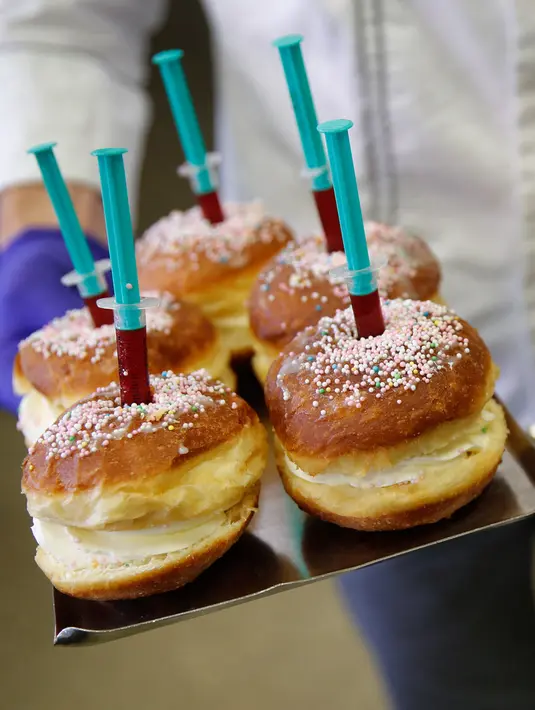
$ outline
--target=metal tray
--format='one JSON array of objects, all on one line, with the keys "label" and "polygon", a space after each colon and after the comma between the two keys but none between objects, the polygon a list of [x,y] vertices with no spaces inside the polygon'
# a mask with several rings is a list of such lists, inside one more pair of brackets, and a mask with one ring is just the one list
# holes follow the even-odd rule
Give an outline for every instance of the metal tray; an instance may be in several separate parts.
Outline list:
[{"label": "metal tray", "polygon": [[[509,436],[507,449],[494,481],[478,499],[459,511],[450,520],[402,532],[362,533],[324,523],[301,512],[285,494],[271,457],[263,482],[259,511],[247,532],[233,548],[195,581],[180,590],[133,601],[99,602],[79,600],[54,591],[55,644],[93,644],[127,636],[292,588],[365,566],[487,528],[511,523],[535,514],[535,446],[508,414]],[[248,399],[260,407],[261,395],[248,374],[241,381],[240,391],[248,394]]]}]

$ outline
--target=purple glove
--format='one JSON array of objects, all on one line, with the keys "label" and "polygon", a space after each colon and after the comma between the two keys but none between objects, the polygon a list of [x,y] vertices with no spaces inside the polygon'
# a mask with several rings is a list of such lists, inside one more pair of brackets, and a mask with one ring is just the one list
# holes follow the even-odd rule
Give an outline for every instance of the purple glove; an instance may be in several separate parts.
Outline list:
[{"label": "purple glove", "polygon": [[[19,236],[0,253],[0,408],[16,411],[19,399],[12,390],[12,369],[19,341],[44,325],[55,317],[63,315],[67,310],[81,307],[83,303],[76,288],[67,288],[61,284],[60,279],[73,268],[60,232],[56,229],[30,229]],[[106,248],[89,236],[88,242],[95,260],[107,258],[108,254]]]}]

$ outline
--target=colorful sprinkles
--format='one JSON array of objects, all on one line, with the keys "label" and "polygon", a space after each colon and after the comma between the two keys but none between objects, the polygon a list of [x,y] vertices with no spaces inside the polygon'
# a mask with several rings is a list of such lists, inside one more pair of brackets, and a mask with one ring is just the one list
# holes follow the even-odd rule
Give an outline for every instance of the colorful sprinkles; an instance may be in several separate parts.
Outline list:
[{"label": "colorful sprinkles", "polygon": [[[151,376],[150,381],[154,399],[150,404],[121,406],[119,385],[114,384],[96,391],[103,396],[99,398],[81,401],[58,419],[29,450],[31,456],[38,445],[45,443],[47,450],[46,460],[63,459],[73,455],[85,457],[109,445],[112,440],[127,438],[131,439],[137,435],[151,433],[159,429],[175,430],[184,432],[195,427],[204,415],[215,416],[209,409],[215,406],[227,405],[232,409],[237,409],[237,396],[227,387],[221,383],[213,380],[207,371],[199,370],[189,375],[177,374],[168,371],[159,376]],[[181,455],[187,454],[189,450],[182,441],[177,444],[177,452]]]},{"label": "colorful sprinkles", "polygon": [[[296,246],[292,244],[283,249],[275,259],[272,267],[261,275],[260,291],[269,292],[268,298],[271,302],[275,301],[278,290],[291,295],[301,292],[300,300],[304,303],[311,301],[315,310],[321,312],[323,304],[327,302],[327,296],[320,297],[316,290],[319,281],[327,280],[333,287],[333,295],[347,306],[350,302],[346,285],[342,277],[331,272],[346,263],[345,256],[342,252],[326,253],[324,239],[317,237],[310,237],[303,240]],[[422,258],[421,241],[397,227],[392,227],[368,221],[366,228],[369,252],[373,262],[383,265],[378,273],[380,294],[386,298],[394,287],[403,287],[403,297],[408,298],[416,297],[412,282]]]},{"label": "colorful sprinkles", "polygon": [[[337,312],[333,318],[322,318],[318,325],[317,338],[311,342],[309,337],[302,353],[291,352],[281,364],[277,380],[282,389],[285,401],[291,398],[291,386],[287,381],[290,375],[302,372],[301,382],[308,386],[313,408],[322,407],[320,414],[328,413],[325,407],[339,403],[339,395],[344,395],[345,404],[360,409],[369,397],[380,398],[391,390],[412,391],[429,382],[436,373],[445,368],[453,368],[469,351],[469,341],[463,333],[463,327],[455,313],[443,306],[430,302],[397,299],[383,302],[386,330],[382,336],[358,339],[352,308]],[[403,401],[397,398],[397,405]]]},{"label": "colorful sprinkles", "polygon": [[248,263],[247,248],[258,242],[266,243],[286,241],[288,233],[281,221],[267,218],[261,201],[243,204],[233,203],[226,203],[224,207],[226,218],[223,222],[213,225],[204,219],[200,208],[196,207],[184,212],[174,211],[158,221],[147,230],[137,245],[137,253],[140,263],[147,263],[157,255],[168,257],[167,264],[170,269],[175,267],[174,258],[185,255],[190,259],[192,270],[199,269],[199,255],[203,255],[208,260],[235,268],[241,268]]},{"label": "colorful sprinkles", "polygon": [[[100,362],[116,339],[114,325],[105,325],[98,328],[94,327],[91,318],[87,309],[83,308],[69,311],[63,316],[53,320],[43,328],[35,332],[20,343],[19,348],[30,346],[34,351],[43,355],[46,360],[53,355],[61,357],[66,356],[82,360],[88,358],[92,364]],[[180,305],[169,293],[144,293],[145,296],[155,296],[159,298],[160,304],[158,308],[148,309],[146,313],[148,332],[159,332],[165,334],[169,334],[173,325],[174,314],[180,309]]]}]

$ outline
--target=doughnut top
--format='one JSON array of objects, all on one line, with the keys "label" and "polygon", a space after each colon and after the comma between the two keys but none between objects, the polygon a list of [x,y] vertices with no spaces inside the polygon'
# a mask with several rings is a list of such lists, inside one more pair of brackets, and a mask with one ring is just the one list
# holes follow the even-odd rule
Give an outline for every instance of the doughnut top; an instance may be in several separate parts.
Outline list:
[{"label": "doughnut top", "polygon": [[[321,316],[333,316],[338,310],[349,306],[349,296],[346,285],[342,277],[331,272],[346,262],[343,252],[328,254],[323,239],[311,236],[297,246],[291,245],[279,253],[257,280],[250,299],[250,318],[252,330],[260,340],[267,341],[280,348],[306,326],[315,324]],[[438,264],[425,242],[399,228],[368,222],[366,228],[369,252],[373,263],[383,264],[379,272],[379,290],[382,296],[388,298],[419,298],[423,300],[436,296],[439,288],[440,272]]]},{"label": "doughnut top", "polygon": [[[117,378],[116,339],[115,328],[112,324],[94,328],[88,310],[84,308],[67,312],[64,316],[55,319],[20,343],[16,369],[39,391],[50,398],[60,398],[64,394],[83,396]],[[161,299],[159,307],[146,310],[149,369],[154,373],[169,369],[187,368],[191,360],[215,343],[216,335],[214,328],[197,307],[191,304],[176,301],[169,293],[149,293]]]},{"label": "doughnut top", "polygon": [[[54,355],[62,356],[66,355],[72,358],[86,359],[90,356],[92,364],[100,361],[110,345],[115,345],[115,328],[113,324],[94,328],[89,311],[85,308],[69,310],[65,315],[54,319],[41,329],[34,332],[19,344],[19,349],[23,351],[27,347],[40,354],[46,359]],[[159,307],[148,309],[146,313],[147,325],[147,331],[163,333],[169,335],[173,324],[173,315],[182,307],[170,294],[145,293],[144,295],[157,296],[160,301]]]},{"label": "doughnut top", "polygon": [[317,325],[306,329],[289,344],[271,367],[266,384],[266,399],[276,432],[287,450],[299,454],[332,458],[360,450],[370,450],[402,443],[441,423],[469,415],[479,410],[493,393],[495,372],[489,352],[475,329],[445,307],[429,302],[396,299],[382,302],[386,328],[381,336],[358,339],[352,308],[340,311],[332,318],[322,318]]},{"label": "doughnut top", "polygon": [[373,222],[368,222],[365,226],[369,252],[373,263],[384,264],[379,273],[379,291],[384,298],[406,298],[426,300],[436,296],[439,290],[440,282],[440,268],[436,259],[425,241],[399,227],[391,226]]},{"label": "doughnut top", "polygon": [[174,294],[180,294],[207,287],[207,279],[223,279],[250,266],[267,261],[292,239],[291,231],[282,221],[268,218],[260,201],[246,204],[228,203],[223,206],[226,218],[222,223],[213,225],[204,219],[199,208],[195,207],[185,212],[175,211],[160,220],[147,230],[137,244],[141,288],[164,288]]},{"label": "doughnut top", "polygon": [[343,280],[329,273],[334,269],[346,263],[345,255],[341,252],[329,254],[325,251],[324,239],[317,237],[309,237],[297,246],[291,245],[282,250],[270,263],[267,269],[260,274],[253,287],[249,300],[249,316],[251,329],[258,339],[269,343],[279,349],[283,347],[299,332],[308,326],[313,325],[323,316],[335,314],[337,310],[345,308],[350,304],[349,293]]},{"label": "doughnut top", "polygon": [[143,479],[156,475],[235,437],[247,425],[258,420],[254,411],[238,396],[203,370],[187,375],[177,375],[170,372],[149,378],[154,400],[149,404],[121,406],[119,386],[115,383],[97,391],[62,414],[31,448],[23,465],[23,492],[71,493],[130,480],[134,471]]}]

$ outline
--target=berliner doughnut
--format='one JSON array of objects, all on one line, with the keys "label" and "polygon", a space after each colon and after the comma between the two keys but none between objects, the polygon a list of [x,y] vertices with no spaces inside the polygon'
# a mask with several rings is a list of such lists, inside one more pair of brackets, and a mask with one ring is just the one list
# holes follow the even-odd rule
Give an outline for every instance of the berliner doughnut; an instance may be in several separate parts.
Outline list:
[{"label": "berliner doughnut", "polygon": [[269,370],[266,386],[266,400],[276,436],[277,464],[285,489],[303,510],[338,525],[363,530],[394,530],[437,521],[448,516],[480,494],[492,478],[502,458],[507,432],[503,411],[492,398],[498,371],[477,331],[445,307],[434,303],[397,299],[383,302],[386,330],[381,336],[358,339],[351,307],[304,330],[285,348]]},{"label": "berliner doughnut", "polygon": [[22,486],[33,521],[33,532],[38,544],[36,561],[57,589],[73,596],[100,600],[133,598],[174,589],[192,580],[221,555],[239,538],[253,515],[258,502],[259,482],[267,457],[266,433],[255,412],[238,396],[202,370],[188,375],[150,376],[153,399],[151,404],[121,406],[119,386],[114,383],[69,408],[38,440],[24,460]]},{"label": "berliner doughnut", "polygon": [[[14,369],[14,389],[23,396],[19,411],[19,426],[28,445],[34,442],[51,423],[66,409],[98,388],[118,379],[115,331],[113,324],[95,328],[86,309],[72,310],[64,316],[55,320],[20,343]],[[158,294],[160,307],[147,310],[147,333],[149,372],[156,374],[169,370],[187,372],[203,368],[232,387],[235,383],[235,377],[229,365],[229,353],[222,345],[216,330],[196,305],[178,301],[168,294]]]},{"label": "berliner doughnut", "polygon": [[[342,252],[326,253],[324,239],[312,237],[296,245],[290,245],[275,257],[255,282],[249,301],[249,313],[254,349],[253,366],[260,381],[264,382],[270,365],[283,347],[299,332],[324,316],[333,316],[337,310],[345,308],[349,305],[349,294],[342,276],[332,273],[335,268],[345,265],[345,256]],[[368,222],[365,226],[370,255],[374,263],[383,264],[378,273],[378,285],[381,295],[386,298],[407,298],[425,300],[437,300],[440,286],[440,266],[424,240],[399,228]]]},{"label": "berliner doughnut", "polygon": [[155,223],[137,242],[137,253],[140,284],[142,288],[164,290],[198,305],[221,333],[223,345],[236,355],[245,355],[251,353],[251,341],[246,308],[246,302],[253,284],[259,272],[274,255],[293,238],[290,230],[282,221],[268,218],[260,203],[239,204],[227,203],[224,207],[226,218],[224,222],[213,225],[206,221],[198,207],[182,212],[174,212]]}]

